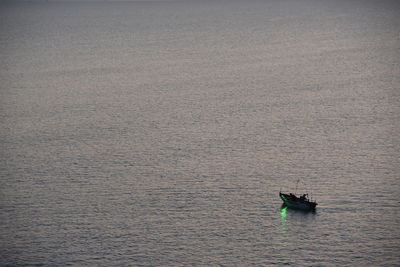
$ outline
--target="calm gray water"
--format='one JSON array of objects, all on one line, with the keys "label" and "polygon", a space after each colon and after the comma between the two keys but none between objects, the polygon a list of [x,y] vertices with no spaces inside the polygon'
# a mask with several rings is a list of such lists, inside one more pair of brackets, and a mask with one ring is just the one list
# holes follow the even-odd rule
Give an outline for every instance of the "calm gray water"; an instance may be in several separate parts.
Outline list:
[{"label": "calm gray water", "polygon": [[[24,266],[267,266],[271,265],[316,266],[400,266],[400,18],[400,3],[395,1],[354,1],[291,0],[243,1],[172,2],[37,2],[25,3],[1,2],[0,9],[0,266]],[[315,214],[282,209],[278,190],[294,190],[299,179],[298,192],[309,191],[319,204]]]}]

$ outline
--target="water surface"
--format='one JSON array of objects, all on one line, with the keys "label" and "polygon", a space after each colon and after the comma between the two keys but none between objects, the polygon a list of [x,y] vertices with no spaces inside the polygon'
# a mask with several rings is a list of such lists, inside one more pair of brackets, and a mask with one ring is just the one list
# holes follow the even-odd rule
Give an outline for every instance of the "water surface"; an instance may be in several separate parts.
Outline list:
[{"label": "water surface", "polygon": [[[400,263],[399,155],[400,59],[399,4],[394,1],[356,1],[272,0],[265,1],[147,2],[41,2],[23,3],[1,2],[0,7],[0,184],[0,265],[79,266],[199,266],[300,265],[329,266],[396,265]],[[294,190],[299,179],[298,192],[309,191],[319,204],[315,214],[282,209],[278,190]]]}]

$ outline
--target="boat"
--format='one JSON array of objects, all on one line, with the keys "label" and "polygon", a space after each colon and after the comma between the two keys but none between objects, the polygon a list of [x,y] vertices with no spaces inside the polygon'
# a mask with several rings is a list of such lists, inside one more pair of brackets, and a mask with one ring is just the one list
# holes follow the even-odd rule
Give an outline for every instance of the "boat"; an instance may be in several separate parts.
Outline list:
[{"label": "boat", "polygon": [[308,211],[315,211],[317,204],[315,201],[310,201],[312,200],[308,199],[308,194],[304,194],[299,197],[292,193],[287,194],[285,193],[279,192],[280,197],[284,203],[288,208],[297,209]]}]

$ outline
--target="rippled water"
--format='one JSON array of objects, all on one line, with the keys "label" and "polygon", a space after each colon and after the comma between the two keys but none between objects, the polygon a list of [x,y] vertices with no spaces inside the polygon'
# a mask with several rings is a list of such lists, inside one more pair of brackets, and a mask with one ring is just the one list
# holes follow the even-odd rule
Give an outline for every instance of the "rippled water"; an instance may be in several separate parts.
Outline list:
[{"label": "rippled water", "polygon": [[[1,193],[0,198],[0,265],[149,266],[229,266],[292,265],[337,266],[400,265],[399,151],[400,77],[400,35],[399,4],[394,1],[356,1],[272,0],[254,1],[68,3],[36,2],[28,3],[4,2],[0,3],[0,158]],[[299,178],[298,192],[309,191],[319,204],[316,213],[305,213],[281,208],[278,190],[294,190]]]}]

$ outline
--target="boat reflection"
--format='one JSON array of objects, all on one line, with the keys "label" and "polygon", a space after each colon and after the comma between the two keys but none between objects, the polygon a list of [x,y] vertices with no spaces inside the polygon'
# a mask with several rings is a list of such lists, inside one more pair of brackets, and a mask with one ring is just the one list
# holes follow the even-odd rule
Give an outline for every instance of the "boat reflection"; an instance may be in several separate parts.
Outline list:
[{"label": "boat reflection", "polygon": [[296,209],[292,209],[288,208],[285,204],[282,204],[280,211],[281,229],[284,233],[287,233],[288,229],[288,224],[287,219],[289,219],[289,225],[296,227],[303,225],[311,219],[313,219],[316,212],[315,210],[311,211],[307,211]]}]

